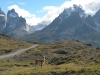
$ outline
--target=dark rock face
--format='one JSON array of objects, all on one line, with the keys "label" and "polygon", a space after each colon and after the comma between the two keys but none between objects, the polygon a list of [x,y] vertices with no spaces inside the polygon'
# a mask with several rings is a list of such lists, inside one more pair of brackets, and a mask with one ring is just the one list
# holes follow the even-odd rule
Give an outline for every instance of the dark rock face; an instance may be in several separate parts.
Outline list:
[{"label": "dark rock face", "polygon": [[7,14],[7,29],[10,30],[9,32],[15,29],[17,29],[21,27],[26,26],[26,22],[25,18],[21,17],[19,17],[17,13],[16,13],[14,9],[10,10],[9,10]]},{"label": "dark rock face", "polygon": [[94,20],[96,25],[100,28],[100,8],[93,17]]}]

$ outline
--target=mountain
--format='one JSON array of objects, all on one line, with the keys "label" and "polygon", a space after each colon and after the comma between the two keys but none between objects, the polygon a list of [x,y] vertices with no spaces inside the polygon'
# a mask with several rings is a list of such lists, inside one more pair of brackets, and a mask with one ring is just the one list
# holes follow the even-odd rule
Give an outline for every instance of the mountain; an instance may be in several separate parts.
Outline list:
[{"label": "mountain", "polygon": [[6,15],[1,9],[0,7],[0,34],[4,27],[5,28],[6,27],[6,23],[7,19]]},{"label": "mountain", "polygon": [[100,8],[93,17],[96,25],[100,28]]},{"label": "mountain", "polygon": [[41,30],[29,35],[25,38],[25,40],[30,41],[39,41],[43,42],[48,43],[56,41],[65,40],[77,39],[87,43],[90,43],[95,46],[99,46],[100,38],[99,40],[100,36],[100,31],[99,24],[98,26],[100,19],[99,21],[100,10],[98,10],[96,14],[94,16],[88,15],[86,15],[84,10],[83,10],[81,6],[73,5],[73,7],[68,8],[63,11],[58,17],[53,20],[53,22]]},{"label": "mountain", "polygon": [[16,13],[14,9],[8,11],[7,14],[7,16],[0,8],[0,32],[1,34],[5,34],[15,38],[19,38],[29,33],[29,28],[26,22],[25,17],[24,19],[21,15],[19,18],[18,13]]},{"label": "mountain", "polygon": [[34,33],[33,32],[41,30],[47,26],[46,24],[40,24],[42,23],[38,24],[34,26],[29,25],[29,29],[30,33]]},{"label": "mountain", "polygon": [[47,26],[50,22],[46,21],[43,21],[39,23],[36,25],[32,25],[34,26],[29,25],[29,32],[31,33],[41,30]]}]

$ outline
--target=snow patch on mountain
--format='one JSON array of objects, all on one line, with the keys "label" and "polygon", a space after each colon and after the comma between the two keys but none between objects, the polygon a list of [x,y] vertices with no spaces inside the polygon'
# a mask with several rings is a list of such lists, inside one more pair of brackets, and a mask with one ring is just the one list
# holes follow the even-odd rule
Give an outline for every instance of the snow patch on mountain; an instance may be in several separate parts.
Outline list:
[{"label": "snow patch on mountain", "polygon": [[23,27],[25,31],[30,32],[29,29],[30,31],[29,25],[26,25],[26,27]]},{"label": "snow patch on mountain", "polygon": [[4,16],[6,15],[0,14],[0,16]]},{"label": "snow patch on mountain", "polygon": [[13,29],[17,26],[16,25],[15,23],[10,23],[12,24],[8,26]]},{"label": "snow patch on mountain", "polygon": [[67,10],[66,8],[60,16],[61,19],[63,20],[69,17],[70,16],[72,11],[71,8],[68,8]]},{"label": "snow patch on mountain", "polygon": [[100,23],[95,22],[95,23],[100,29]]},{"label": "snow patch on mountain", "polygon": [[68,18],[73,12],[79,12],[80,17],[83,18],[81,17],[86,17],[86,16],[85,12],[81,6],[73,5],[72,7],[68,8],[67,8],[60,14],[60,18],[62,22],[63,20]]},{"label": "snow patch on mountain", "polygon": [[58,28],[57,26],[55,29],[55,32]]},{"label": "snow patch on mountain", "polygon": [[15,13],[10,13],[9,16],[12,17],[17,17],[19,16]]}]

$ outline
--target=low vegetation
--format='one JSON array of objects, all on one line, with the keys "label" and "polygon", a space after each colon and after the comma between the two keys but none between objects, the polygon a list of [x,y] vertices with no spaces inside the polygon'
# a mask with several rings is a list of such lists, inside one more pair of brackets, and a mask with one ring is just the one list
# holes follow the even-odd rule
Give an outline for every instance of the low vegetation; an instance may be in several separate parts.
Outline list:
[{"label": "low vegetation", "polygon": [[29,43],[23,41],[17,40],[5,35],[1,34],[0,35],[0,55],[1,55],[13,52],[19,49],[26,48],[32,45],[33,44]]},{"label": "low vegetation", "polygon": [[[93,47],[91,44],[85,44],[77,40],[71,40],[69,41],[63,41],[57,42],[50,44],[44,44],[40,43],[39,46],[33,49],[31,49],[20,55],[12,58],[11,59],[3,60],[0,61],[0,75],[100,75],[100,50],[99,46],[98,48]],[[35,57],[39,57],[43,55],[47,56],[46,57],[46,63],[44,64],[42,70],[40,66],[39,65],[37,69],[35,69],[35,60],[34,62]]]}]

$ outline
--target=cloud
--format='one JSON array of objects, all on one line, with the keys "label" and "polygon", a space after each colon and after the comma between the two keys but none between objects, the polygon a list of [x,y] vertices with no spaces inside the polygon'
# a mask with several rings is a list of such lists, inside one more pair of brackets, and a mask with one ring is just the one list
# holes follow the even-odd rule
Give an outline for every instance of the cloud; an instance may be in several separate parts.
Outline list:
[{"label": "cloud", "polygon": [[[58,7],[54,6],[46,6],[41,9],[42,10],[36,11],[40,14],[46,12],[48,12],[41,18],[37,17],[36,15],[31,13],[28,11],[24,9],[20,8],[16,5],[9,6],[8,9],[10,9],[14,8],[15,10],[19,15],[20,16],[22,16],[26,18],[27,23],[31,25],[35,25],[43,21],[46,21],[47,24],[51,23],[65,8],[69,8],[70,7],[74,4],[81,5],[85,11],[87,15],[88,14],[89,14],[93,15],[99,8],[100,10],[99,6],[100,8],[100,0],[70,0],[72,1],[67,1],[62,4],[61,6],[56,6]],[[22,4],[24,4],[23,2]]]},{"label": "cloud", "polygon": [[27,23],[30,25],[36,25],[36,24],[41,22],[42,21],[41,18],[36,17],[36,15],[32,14],[28,11],[24,9],[20,8],[16,5],[13,5],[8,7],[9,10],[14,9],[15,9],[15,11],[19,14],[17,15],[21,16],[25,18]]},{"label": "cloud", "polygon": [[43,18],[44,22],[45,21],[51,22],[54,18],[58,16],[61,11],[60,12],[59,7],[51,6],[47,6],[42,9],[45,11],[47,11],[47,13]]},{"label": "cloud", "polygon": [[73,4],[80,5],[82,6],[86,13],[87,14],[94,15],[97,10],[100,9],[99,6],[100,8],[100,0],[70,0],[72,1],[67,1],[60,6],[60,7],[65,8],[72,6]]},{"label": "cloud", "polygon": [[87,3],[84,7],[85,12],[86,10],[86,14],[94,15],[100,8],[100,2],[92,2],[88,4]]},{"label": "cloud", "polygon": [[26,18],[29,17],[35,17],[35,15],[28,12],[27,10],[20,8],[16,5],[13,5],[8,7],[9,10],[14,9],[15,9],[15,11],[20,15],[18,16],[22,16]]},{"label": "cloud", "polygon": [[52,22],[52,20],[54,20],[65,8],[69,8],[70,7],[74,5],[72,4],[81,5],[82,6],[86,13],[87,14],[94,15],[97,10],[100,9],[100,0],[70,0],[72,1],[67,1],[62,4],[62,5],[58,7],[52,6],[48,6],[42,7],[44,8],[40,11],[44,12],[42,11],[47,11],[47,13],[43,18],[43,20],[48,20],[48,22]]}]

